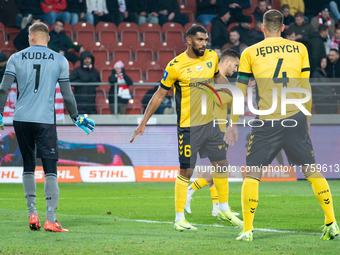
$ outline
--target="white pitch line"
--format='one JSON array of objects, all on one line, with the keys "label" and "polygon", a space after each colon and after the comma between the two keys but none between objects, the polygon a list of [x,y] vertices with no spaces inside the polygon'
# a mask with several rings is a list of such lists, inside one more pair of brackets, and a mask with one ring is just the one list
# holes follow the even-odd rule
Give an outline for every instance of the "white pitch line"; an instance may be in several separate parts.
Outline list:
[{"label": "white pitch line", "polygon": [[[319,235],[322,233],[311,232],[307,232],[289,231],[272,229],[256,228],[255,228],[253,229],[257,231],[270,232],[283,233],[292,234],[296,234],[315,235]],[[145,223],[164,224],[174,224],[174,222],[165,222],[157,221],[132,219],[119,219],[117,220],[123,221],[140,222]],[[226,228],[241,229],[237,227],[228,226],[224,226],[215,224],[211,225],[207,224],[199,224],[191,223],[192,225],[206,227],[211,227]]]}]

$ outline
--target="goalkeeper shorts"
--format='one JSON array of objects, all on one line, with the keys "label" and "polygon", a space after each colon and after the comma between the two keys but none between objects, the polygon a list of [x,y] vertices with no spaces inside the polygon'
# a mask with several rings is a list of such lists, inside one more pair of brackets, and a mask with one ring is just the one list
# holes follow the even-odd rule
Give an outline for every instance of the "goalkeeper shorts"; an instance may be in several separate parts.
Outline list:
[{"label": "goalkeeper shorts", "polygon": [[35,144],[37,147],[37,153],[36,158],[42,158],[53,159],[58,160],[58,144],[57,137],[56,124],[48,124],[28,122],[14,121],[13,120],[13,124],[19,147],[22,155],[29,153],[31,156],[35,151]]}]

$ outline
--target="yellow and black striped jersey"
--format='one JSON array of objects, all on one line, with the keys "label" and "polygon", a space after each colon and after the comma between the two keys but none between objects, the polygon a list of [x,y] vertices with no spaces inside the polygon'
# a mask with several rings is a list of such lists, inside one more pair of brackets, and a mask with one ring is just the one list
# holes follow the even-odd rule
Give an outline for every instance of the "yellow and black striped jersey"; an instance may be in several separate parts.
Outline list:
[{"label": "yellow and black striped jersey", "polygon": [[[185,51],[168,63],[161,81],[161,87],[168,90],[174,85],[174,90],[176,103],[177,119],[177,125],[180,127],[187,127],[203,125],[209,123],[214,119],[213,110],[213,106],[214,98],[217,98],[217,94],[214,88],[214,77],[218,72],[218,55],[212,50],[206,50],[203,56],[195,59],[189,57]],[[202,98],[206,98],[206,114],[202,114]]]},{"label": "yellow and black striped jersey", "polygon": [[[260,115],[259,119],[282,119],[293,115],[300,111],[294,104],[287,104],[286,115],[281,115],[281,90],[283,87],[304,88],[310,90],[309,78],[310,72],[310,68],[308,54],[306,47],[301,43],[284,39],[281,37],[269,37],[254,45],[245,49],[242,54],[240,60],[237,86],[245,93],[248,83],[249,77],[253,75],[256,79],[259,99],[258,105],[260,110],[266,110],[271,108],[273,99],[272,95],[273,87],[277,88],[278,97],[276,110],[271,115]],[[301,93],[287,93],[287,99],[297,99],[306,96]],[[306,105],[308,111],[310,112],[311,108],[311,99]],[[237,122],[238,116],[233,116],[232,120]]]}]

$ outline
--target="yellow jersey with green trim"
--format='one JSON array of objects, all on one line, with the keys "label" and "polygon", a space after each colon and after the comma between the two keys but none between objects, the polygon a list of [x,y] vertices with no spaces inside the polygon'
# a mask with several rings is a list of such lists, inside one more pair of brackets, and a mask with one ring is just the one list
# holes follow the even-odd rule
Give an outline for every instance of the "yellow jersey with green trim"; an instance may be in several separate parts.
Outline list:
[{"label": "yellow jersey with green trim", "polygon": [[177,125],[180,127],[187,127],[204,125],[210,122],[214,119],[213,110],[213,104],[218,98],[217,93],[214,88],[214,76],[219,73],[218,66],[219,60],[217,54],[212,50],[206,49],[203,56],[195,59],[189,57],[186,52],[184,52],[169,62],[164,72],[160,86],[164,89],[169,90],[174,84],[174,90],[176,103],[177,119]]},{"label": "yellow jersey with green trim", "polygon": [[[305,88],[310,91],[309,77],[310,73],[310,68],[308,54],[306,47],[301,43],[285,39],[281,37],[270,37],[244,50],[241,56],[238,71],[238,77],[237,86],[245,93],[248,83],[249,77],[254,75],[257,85],[259,100],[258,104],[259,110],[267,110],[271,108],[273,99],[273,88],[277,87],[277,105],[276,109],[272,114],[266,115],[259,115],[259,119],[282,119],[293,115],[301,110],[293,104],[287,104],[286,111],[286,115],[281,115],[281,89],[284,87]],[[305,97],[302,93],[287,93],[286,99],[297,99]],[[311,107],[311,99],[310,101],[310,109]],[[233,117],[233,122],[236,120]],[[310,111],[309,107],[306,108]]]}]

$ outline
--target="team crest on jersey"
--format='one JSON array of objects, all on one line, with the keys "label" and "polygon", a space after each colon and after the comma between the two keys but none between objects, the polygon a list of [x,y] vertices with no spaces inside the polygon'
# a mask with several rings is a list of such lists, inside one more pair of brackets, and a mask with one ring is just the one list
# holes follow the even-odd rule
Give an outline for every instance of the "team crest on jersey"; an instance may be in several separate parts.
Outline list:
[{"label": "team crest on jersey", "polygon": [[166,81],[168,74],[167,70],[166,72],[165,70],[163,76],[163,81]]},{"label": "team crest on jersey", "polygon": [[196,71],[202,71],[203,69],[203,67],[201,66],[196,66]]},{"label": "team crest on jersey", "polygon": [[206,63],[206,64],[210,70],[212,67],[212,62],[210,62]]}]

